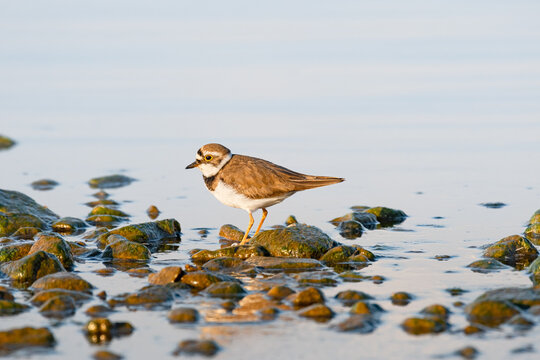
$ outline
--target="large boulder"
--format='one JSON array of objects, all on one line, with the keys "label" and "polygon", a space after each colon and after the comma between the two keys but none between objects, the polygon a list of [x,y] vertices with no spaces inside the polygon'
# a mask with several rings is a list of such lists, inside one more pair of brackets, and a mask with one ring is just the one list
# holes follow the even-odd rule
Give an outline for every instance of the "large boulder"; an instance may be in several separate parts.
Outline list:
[{"label": "large boulder", "polygon": [[38,204],[31,198],[26,195],[19,192],[0,189],[0,236],[8,236],[12,234],[20,228],[25,227],[33,227],[45,230],[49,229],[52,223],[59,219],[58,215],[47,208]]},{"label": "large boulder", "polygon": [[534,245],[527,239],[519,235],[513,235],[504,238],[485,249],[484,256],[489,258],[493,258],[507,265],[514,267],[519,270],[523,269],[528,266],[538,257],[538,252]]},{"label": "large boulder", "polygon": [[294,224],[287,227],[278,229],[263,231],[253,237],[250,242],[251,245],[259,245],[267,249],[271,256],[280,257],[311,258],[318,259],[336,244],[329,236],[316,227],[303,224]]}]

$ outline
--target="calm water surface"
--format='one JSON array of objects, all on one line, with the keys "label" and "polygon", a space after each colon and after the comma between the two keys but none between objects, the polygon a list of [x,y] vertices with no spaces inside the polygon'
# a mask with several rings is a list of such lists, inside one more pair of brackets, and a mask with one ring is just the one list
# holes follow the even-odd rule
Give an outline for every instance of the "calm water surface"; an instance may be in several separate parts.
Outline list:
[{"label": "calm water surface", "polygon": [[[223,347],[215,359],[245,359],[358,357],[388,359],[431,358],[451,353],[467,345],[475,346],[484,358],[536,358],[538,351],[516,355],[511,350],[539,342],[536,328],[523,334],[508,328],[469,338],[459,332],[467,323],[462,309],[451,306],[454,301],[470,302],[487,289],[532,285],[524,272],[505,270],[491,274],[472,273],[465,265],[481,258],[481,247],[509,235],[522,233],[527,220],[540,206],[540,102],[540,5],[533,1],[446,2],[438,1],[339,2],[309,1],[256,4],[250,2],[166,1],[158,4],[142,1],[0,2],[0,132],[18,140],[18,146],[0,153],[1,188],[22,191],[62,216],[85,218],[90,209],[83,204],[93,199],[86,181],[95,176],[123,173],[139,180],[126,187],[109,191],[134,223],[148,221],[145,211],[153,203],[162,211],[160,218],[175,218],[182,224],[182,241],[177,251],[155,254],[151,268],[188,263],[190,248],[218,248],[218,228],[226,222],[245,228],[247,213],[221,205],[206,191],[199,172],[184,170],[202,144],[217,141],[229,147],[233,152],[261,157],[301,172],[347,178],[342,184],[300,193],[269,209],[266,227],[282,223],[292,213],[302,222],[318,226],[335,240],[372,249],[381,258],[361,272],[366,275],[382,275],[388,280],[378,285],[369,282],[345,283],[323,290],[337,315],[329,325],[345,320],[348,311],[331,298],[344,288],[366,291],[387,311],[376,331],[366,335],[337,333],[327,325],[299,319],[290,314],[265,324],[174,326],[167,323],[165,311],[118,311],[109,318],[134,324],[135,333],[103,347],[130,358],[168,358],[178,342],[190,338],[213,338]],[[89,344],[83,334],[84,308],[71,318],[55,324],[33,311],[1,319],[0,330],[29,325],[51,327],[59,343],[53,351],[12,356],[59,359],[89,356],[99,348]],[[396,228],[370,231],[354,241],[343,239],[328,220],[347,213],[352,205],[387,206],[404,210],[410,217]],[[401,330],[399,323],[435,302],[451,308],[451,330],[435,336],[412,337]],[[111,277],[100,277],[91,271],[105,267],[101,262],[78,264],[75,271],[111,296],[143,287],[148,281],[119,272]],[[395,291],[408,291],[416,297],[407,307],[393,306],[388,298]],[[52,178],[61,184],[52,191],[34,191],[28,184],[42,178]],[[203,311],[211,305],[196,297],[178,300],[175,306],[189,304]],[[469,292],[453,298],[444,289],[460,286]],[[478,204],[500,201],[508,206],[490,210]],[[210,228],[209,236],[202,240],[197,228]],[[434,260],[435,255],[451,255],[448,261]]]}]

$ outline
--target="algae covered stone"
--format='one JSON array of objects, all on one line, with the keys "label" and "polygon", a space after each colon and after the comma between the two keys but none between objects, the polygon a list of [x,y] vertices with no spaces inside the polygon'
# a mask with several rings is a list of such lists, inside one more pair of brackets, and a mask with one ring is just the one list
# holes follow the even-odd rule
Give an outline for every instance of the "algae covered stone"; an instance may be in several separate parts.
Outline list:
[{"label": "algae covered stone", "polygon": [[439,319],[429,318],[419,318],[414,317],[410,318],[407,318],[401,325],[404,330],[408,333],[414,335],[434,334],[442,332],[446,330],[447,326],[446,322]]},{"label": "algae covered stone", "polygon": [[324,266],[318,261],[314,259],[308,258],[292,258],[270,257],[261,257],[257,256],[245,260],[246,264],[268,270],[310,270],[319,269]]},{"label": "algae covered stone", "polygon": [[41,179],[35,181],[30,184],[34,190],[43,191],[51,190],[60,184],[57,181],[49,179]]},{"label": "algae covered stone", "polygon": [[517,235],[513,235],[502,239],[489,247],[485,250],[484,255],[489,258],[493,258],[505,264],[516,268],[520,270],[525,268],[538,257],[538,252],[532,243],[524,237]]},{"label": "algae covered stone", "polygon": [[503,264],[497,260],[493,259],[481,259],[483,260],[478,260],[466,266],[472,270],[472,271],[476,272],[485,273],[493,271],[496,271],[507,268],[510,269],[508,266]]},{"label": "algae covered stone", "polygon": [[297,293],[293,294],[287,298],[295,307],[305,307],[314,304],[321,303],[321,304],[325,303],[325,299],[323,293],[319,290],[313,287],[309,287]]},{"label": "algae covered stone", "polygon": [[174,219],[165,219],[163,220],[129,225],[108,231],[100,235],[97,239],[98,246],[103,248],[108,244],[107,240],[110,235],[118,235],[122,236],[128,240],[144,244],[150,247],[151,251],[162,242],[173,238],[176,240],[180,240],[181,230],[180,224]]},{"label": "algae covered stone", "polygon": [[203,271],[194,271],[186,274],[181,278],[181,282],[191,286],[196,289],[200,290],[204,289],[213,284],[225,281],[238,281],[233,278],[222,274],[214,273]]},{"label": "algae covered stone", "polygon": [[26,195],[19,192],[0,189],[0,236],[8,236],[12,234],[20,228],[25,227],[33,227],[45,230],[49,229],[50,225],[60,217],[47,208],[38,204],[31,198]]},{"label": "algae covered stone", "polygon": [[184,354],[191,355],[197,355],[212,356],[216,354],[219,350],[219,346],[212,340],[185,340],[180,342],[177,348],[173,353],[176,356]]},{"label": "algae covered stone", "polygon": [[38,251],[38,252],[28,255],[18,260],[3,264],[0,268],[1,271],[10,277],[14,281],[24,284],[32,283],[38,279],[49,274],[66,271],[56,256],[43,251]]},{"label": "algae covered stone", "polygon": [[373,299],[373,297],[361,291],[353,290],[344,290],[335,295],[335,298],[342,302],[345,306],[350,306],[361,300],[369,300]]},{"label": "algae covered stone", "polygon": [[249,258],[253,256],[269,256],[269,253],[264,247],[250,244],[251,245],[245,245],[233,246],[215,250],[202,250],[198,251],[191,255],[192,260],[195,262],[206,262],[212,259],[224,257],[233,257],[241,259],[245,259]]},{"label": "algae covered stone", "polygon": [[205,292],[209,295],[213,297],[226,298],[240,298],[244,296],[246,292],[242,286],[236,282],[232,281],[225,281],[221,282],[215,283],[205,288]]},{"label": "algae covered stone", "polygon": [[226,224],[222,226],[221,227],[219,231],[219,236],[229,240],[240,242],[243,238],[244,234],[244,232],[237,227],[231,224]]},{"label": "algae covered stone", "polygon": [[15,315],[20,313],[28,309],[30,307],[29,306],[22,304],[19,303],[12,300],[4,300],[0,299],[0,316]]},{"label": "algae covered stone", "polygon": [[178,282],[182,277],[185,274],[181,267],[177,266],[169,266],[162,269],[157,273],[149,274],[148,279],[149,283],[156,285],[164,285],[170,283]]},{"label": "algae covered stone", "polygon": [[33,245],[28,254],[32,254],[39,251],[44,251],[51,254],[55,255],[62,264],[66,269],[71,269],[73,266],[73,256],[69,244],[61,237],[57,235],[47,234],[41,234]]},{"label": "algae covered stone", "polygon": [[0,331],[0,352],[11,352],[22,348],[33,347],[53,347],[56,343],[53,335],[49,329],[45,328],[24,327],[5,331]]},{"label": "algae covered stone", "polygon": [[321,262],[328,264],[334,264],[342,262],[346,262],[349,257],[358,252],[355,247],[343,245],[339,245],[327,251],[320,259]]},{"label": "algae covered stone", "polygon": [[3,150],[8,149],[15,145],[16,143],[14,140],[6,136],[2,135],[0,135],[0,150]]},{"label": "algae covered stone", "polygon": [[40,278],[30,285],[34,289],[38,290],[61,289],[91,293],[94,286],[79,276],[73,273],[65,272],[57,272],[59,273],[50,274]]},{"label": "algae covered stone", "polygon": [[106,259],[129,260],[147,261],[151,259],[151,253],[149,249],[144,245],[136,242],[130,241],[121,236],[117,235],[112,235],[107,238],[108,245],[105,248],[103,252],[102,257]]},{"label": "algae covered stone", "polygon": [[519,313],[519,310],[508,302],[487,300],[485,301],[476,301],[467,307],[466,310],[469,321],[489,327],[496,327],[506,322]]},{"label": "algae covered stone", "polygon": [[6,262],[11,261],[18,260],[26,256],[29,252],[33,244],[34,243],[18,243],[20,244],[7,245],[0,247],[0,262]]},{"label": "algae covered stone", "polygon": [[107,189],[114,188],[118,188],[126,186],[132,183],[135,179],[124,175],[118,174],[103,176],[90,179],[88,182],[91,188]]},{"label": "algae covered stone", "polygon": [[72,297],[65,295],[59,295],[48,300],[40,307],[39,311],[42,315],[46,317],[57,318],[62,318],[70,316],[75,314],[76,308],[76,304]]},{"label": "algae covered stone", "polygon": [[304,308],[298,312],[298,315],[303,317],[312,318],[320,320],[332,318],[335,314],[329,307],[323,304],[317,303],[319,304],[314,304]]},{"label": "algae covered stone", "polygon": [[526,228],[525,233],[525,237],[533,243],[537,245],[540,245],[540,222],[536,222],[536,223],[531,224]]},{"label": "algae covered stone", "polygon": [[199,318],[199,314],[197,310],[192,308],[180,307],[182,308],[176,308],[171,310],[167,315],[169,322],[174,323],[192,323],[197,322]]},{"label": "algae covered stone", "polygon": [[57,232],[70,234],[71,233],[77,232],[84,229],[88,226],[83,220],[77,218],[71,217],[64,217],[52,223],[52,229]]},{"label": "algae covered stone", "polygon": [[272,256],[279,257],[312,258],[318,259],[325,253],[335,245],[334,241],[326,234],[316,227],[303,224],[296,224],[285,228],[263,231],[253,237],[250,242],[251,245],[262,245]]},{"label": "algae covered stone", "polygon": [[403,211],[395,209],[384,207],[374,207],[364,211],[366,212],[375,215],[380,224],[384,227],[391,226],[402,223],[408,216]]}]

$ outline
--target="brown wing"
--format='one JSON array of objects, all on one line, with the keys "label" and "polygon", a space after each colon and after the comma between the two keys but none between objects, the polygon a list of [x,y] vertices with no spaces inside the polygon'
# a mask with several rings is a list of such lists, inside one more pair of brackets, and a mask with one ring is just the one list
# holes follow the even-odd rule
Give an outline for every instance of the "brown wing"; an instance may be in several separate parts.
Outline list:
[{"label": "brown wing", "polygon": [[243,193],[250,198],[263,198],[279,196],[302,190],[338,183],[345,180],[341,178],[305,175],[288,169],[265,160],[241,155],[233,155],[231,159],[224,167],[218,176],[224,181]]}]

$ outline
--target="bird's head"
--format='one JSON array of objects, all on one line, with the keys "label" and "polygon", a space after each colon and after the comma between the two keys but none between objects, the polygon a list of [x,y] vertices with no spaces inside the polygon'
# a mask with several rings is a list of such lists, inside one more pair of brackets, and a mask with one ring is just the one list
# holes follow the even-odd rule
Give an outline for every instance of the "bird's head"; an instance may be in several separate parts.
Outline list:
[{"label": "bird's head", "polygon": [[189,169],[197,167],[202,173],[204,177],[210,177],[215,176],[224,165],[231,159],[232,155],[230,150],[222,145],[214,143],[203,145],[196,153],[196,160],[187,166],[186,169]]}]

